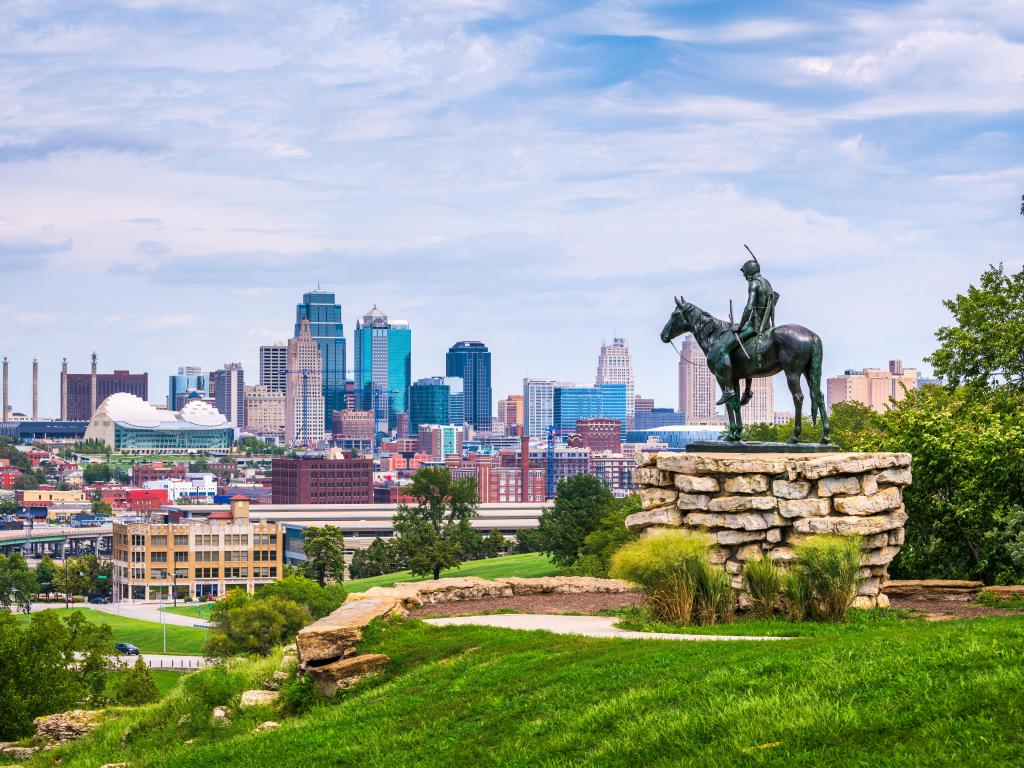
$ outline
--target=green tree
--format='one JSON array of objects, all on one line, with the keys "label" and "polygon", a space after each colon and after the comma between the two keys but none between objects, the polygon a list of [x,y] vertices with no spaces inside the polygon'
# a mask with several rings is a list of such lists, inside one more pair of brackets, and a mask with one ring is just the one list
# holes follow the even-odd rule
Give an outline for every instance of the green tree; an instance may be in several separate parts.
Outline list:
[{"label": "green tree", "polygon": [[50,591],[50,589],[58,578],[56,565],[50,556],[46,554],[36,567],[35,572],[36,579],[39,591]]},{"label": "green tree", "polygon": [[26,454],[16,448],[13,440],[5,437],[0,439],[0,459],[7,459],[11,466],[23,471],[28,471],[32,469],[31,461]]},{"label": "green tree", "polygon": [[539,522],[540,537],[543,549],[555,564],[564,567],[572,567],[580,556],[585,537],[596,529],[615,501],[609,489],[596,477],[588,474],[578,474],[562,480],[558,483],[554,505],[542,512]]},{"label": "green tree", "polygon": [[[853,402],[841,402],[834,405],[830,412],[831,442],[842,450],[852,450],[855,445],[864,438],[864,433],[879,429],[882,416],[861,403]],[[773,424],[761,423],[744,426],[743,441],[784,442],[793,431],[795,421],[791,418],[788,422],[781,424]],[[811,442],[819,441],[822,433],[822,427],[820,419],[816,425],[812,424],[805,418],[802,425],[802,441]]]},{"label": "green tree", "polygon": [[955,321],[954,325],[941,327],[935,334],[941,346],[928,359],[937,374],[946,378],[952,386],[1008,387],[1024,391],[1024,269],[1008,275],[1002,264],[989,267],[981,276],[979,286],[970,285],[965,293],[943,302]]},{"label": "green tree", "polygon": [[525,528],[516,530],[516,538],[515,551],[518,553],[525,553],[538,552],[543,550],[543,543],[540,532],[538,528]]},{"label": "green tree", "polygon": [[19,475],[15,479],[12,487],[16,490],[34,490],[44,481],[39,472],[31,471],[24,471]]},{"label": "green tree", "polygon": [[289,642],[301,628],[312,621],[311,613],[306,606],[275,596],[257,600],[242,590],[233,590],[228,596],[216,602],[211,611],[211,630],[205,649],[206,655],[212,657],[257,654],[265,656],[276,646]]},{"label": "green tree", "polygon": [[91,513],[94,515],[108,517],[112,515],[113,511],[112,506],[109,502],[98,499],[94,499],[91,504]]},{"label": "green tree", "polygon": [[492,530],[484,539],[483,543],[484,547],[484,553],[486,557],[491,558],[499,556],[504,549],[508,546],[504,536],[499,530]]},{"label": "green tree", "polygon": [[20,553],[16,552],[8,556],[0,555],[0,607],[10,611],[13,605],[20,607],[24,612],[28,613],[30,609],[31,597],[38,593],[38,582],[35,574],[29,567],[24,557]]},{"label": "green tree", "polygon": [[617,550],[625,544],[637,538],[636,534],[629,533],[625,525],[625,518],[642,509],[640,495],[632,494],[623,499],[614,501],[600,521],[597,528],[584,538],[579,557],[572,569],[576,574],[607,578],[612,557]]},{"label": "green tree", "polygon": [[140,705],[156,701],[159,697],[158,689],[152,672],[141,656],[137,656],[134,665],[125,668],[116,679],[114,685],[114,697],[119,704],[126,705]]},{"label": "green tree", "polygon": [[[68,558],[66,571],[68,591],[72,594],[81,595],[109,595],[112,587],[112,562],[101,559],[92,553],[75,558]],[[65,574],[58,572],[57,577],[57,582],[60,588],[64,589],[65,585],[64,580]]]},{"label": "green tree", "polygon": [[106,685],[107,674],[111,667],[110,654],[113,648],[113,639],[111,627],[105,624],[94,624],[88,621],[81,612],[74,611],[64,619],[68,632],[65,657],[75,659],[75,666],[81,683],[85,691],[95,698],[99,697]]},{"label": "green tree", "polygon": [[113,476],[113,472],[109,464],[103,463],[88,463],[83,469],[83,480],[85,484],[91,484],[99,482],[109,482]]},{"label": "green tree", "polygon": [[352,579],[365,578],[403,570],[404,566],[395,544],[377,537],[365,550],[355,550],[349,568],[349,574]]},{"label": "green tree", "polygon": [[333,583],[323,587],[315,581],[298,575],[290,575],[258,588],[255,594],[257,600],[267,599],[277,597],[306,606],[314,619],[327,615],[337,608],[345,601],[346,591],[340,583]]},{"label": "green tree", "polygon": [[322,587],[329,581],[341,582],[344,577],[345,564],[344,555],[344,539],[341,529],[332,525],[308,528],[303,531],[303,551],[306,558],[305,567],[306,575],[315,580]]},{"label": "green tree", "polygon": [[95,439],[90,439],[76,443],[73,449],[75,453],[86,455],[109,455],[111,452],[110,448],[104,441]]},{"label": "green tree", "polygon": [[472,539],[471,519],[476,518],[478,501],[475,478],[453,479],[447,467],[428,467],[418,470],[407,492],[418,502],[415,507],[400,503],[394,518],[394,540],[403,559],[412,573],[438,579],[442,569],[458,567],[463,561],[463,553],[466,543]]}]

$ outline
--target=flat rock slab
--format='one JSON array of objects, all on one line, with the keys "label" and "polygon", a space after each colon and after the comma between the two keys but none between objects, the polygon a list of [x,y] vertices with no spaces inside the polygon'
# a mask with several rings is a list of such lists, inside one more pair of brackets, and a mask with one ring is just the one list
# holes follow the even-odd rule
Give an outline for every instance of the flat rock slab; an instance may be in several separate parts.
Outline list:
[{"label": "flat rock slab", "polygon": [[376,596],[347,602],[330,614],[305,627],[298,632],[296,642],[300,659],[305,663],[338,659],[343,655],[346,649],[356,644],[361,637],[363,628],[374,619],[387,616],[401,608],[400,600],[395,597]]},{"label": "flat rock slab", "polygon": [[646,639],[685,641],[773,641],[793,639],[787,637],[687,634],[629,631],[613,626],[617,620],[613,617],[518,614],[500,614],[496,615],[452,617],[424,620],[431,625],[439,626],[476,625],[519,630],[546,631],[558,634],[567,634],[601,638]]},{"label": "flat rock slab", "polygon": [[742,442],[712,441],[698,441],[686,445],[686,452],[730,453],[817,453],[840,452],[839,448],[835,445],[815,443]]}]

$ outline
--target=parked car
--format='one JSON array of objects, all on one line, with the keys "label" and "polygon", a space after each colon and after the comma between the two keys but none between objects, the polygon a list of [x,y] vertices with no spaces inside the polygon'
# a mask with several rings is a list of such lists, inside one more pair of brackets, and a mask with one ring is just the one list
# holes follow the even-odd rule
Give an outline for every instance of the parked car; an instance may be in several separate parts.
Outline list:
[{"label": "parked car", "polygon": [[111,598],[108,596],[95,595],[88,598],[88,602],[91,604],[107,604],[112,602]]},{"label": "parked car", "polygon": [[140,653],[139,649],[132,644],[120,642],[115,644],[115,652],[121,655],[139,655]]}]

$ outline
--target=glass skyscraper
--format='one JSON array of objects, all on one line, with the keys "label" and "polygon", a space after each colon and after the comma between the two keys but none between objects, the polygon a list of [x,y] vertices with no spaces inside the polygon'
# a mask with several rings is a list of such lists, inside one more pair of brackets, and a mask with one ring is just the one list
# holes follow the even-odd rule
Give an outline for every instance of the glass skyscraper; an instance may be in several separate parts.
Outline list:
[{"label": "glass skyscraper", "polygon": [[602,416],[602,392],[595,387],[587,386],[556,386],[553,393],[554,427],[565,435],[576,431],[576,422],[581,419],[596,418]]},{"label": "glass skyscraper", "polygon": [[427,424],[443,425],[449,423],[450,395],[450,388],[443,377],[432,377],[418,380],[411,385],[409,392],[409,435],[418,435],[420,425]]},{"label": "glass skyscraper", "polygon": [[487,347],[480,341],[460,341],[451,346],[446,356],[446,376],[462,378],[464,383],[464,418],[474,429],[487,431],[491,430],[492,404],[491,371],[491,356]]},{"label": "glass skyscraper", "polygon": [[181,367],[177,375],[169,376],[167,404],[167,409],[171,411],[179,410],[184,403],[183,396],[195,393],[204,398],[208,395],[207,376],[197,367]]},{"label": "glass skyscraper", "polygon": [[397,414],[408,412],[409,392],[411,376],[411,330],[407,322],[399,320],[390,323],[385,314],[375,306],[357,322],[354,338],[355,342],[355,385],[354,392],[357,410],[374,410],[377,432],[387,432],[396,426]]},{"label": "glass skyscraper", "polygon": [[321,370],[325,420],[325,429],[331,429],[332,412],[346,410],[346,344],[343,331],[342,310],[340,304],[335,302],[335,293],[318,289],[304,294],[301,303],[297,305],[294,337],[299,338],[302,320],[309,320],[311,337],[316,341],[321,354],[322,365]]}]

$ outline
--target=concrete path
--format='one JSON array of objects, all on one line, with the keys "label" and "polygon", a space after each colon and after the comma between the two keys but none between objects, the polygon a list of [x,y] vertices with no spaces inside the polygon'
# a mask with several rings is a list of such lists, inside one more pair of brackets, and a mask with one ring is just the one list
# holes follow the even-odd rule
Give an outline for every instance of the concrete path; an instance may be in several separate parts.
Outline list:
[{"label": "concrete path", "polygon": [[[161,607],[167,607],[167,604],[151,603],[120,603],[98,604],[72,603],[73,608],[88,608],[106,613],[149,622],[201,628],[209,626],[209,622],[203,619],[185,616],[161,610]],[[60,608],[64,608],[64,603],[32,603],[32,611]]]},{"label": "concrete path", "polygon": [[[159,669],[196,669],[207,666],[210,662],[205,658],[201,656],[150,654],[142,654],[142,658],[149,667]],[[135,656],[117,656],[119,660],[129,665],[135,664]]]},{"label": "concrete path", "polygon": [[616,618],[600,616],[525,614],[497,614],[493,615],[453,617],[426,619],[426,623],[438,626],[477,625],[520,630],[543,630],[559,634],[569,634],[603,638],[650,639],[685,641],[774,641],[792,639],[786,637],[666,633],[629,631],[615,627]]}]

